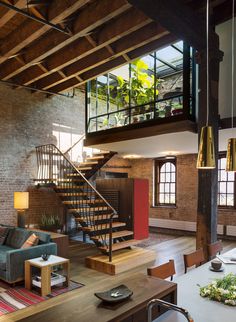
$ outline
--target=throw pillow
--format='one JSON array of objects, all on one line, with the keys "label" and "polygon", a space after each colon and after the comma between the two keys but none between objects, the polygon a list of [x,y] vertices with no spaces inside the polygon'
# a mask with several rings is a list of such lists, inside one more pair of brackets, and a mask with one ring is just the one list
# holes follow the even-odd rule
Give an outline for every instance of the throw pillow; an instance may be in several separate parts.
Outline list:
[{"label": "throw pillow", "polygon": [[7,227],[0,227],[0,245],[3,245],[6,239],[7,235],[9,231],[9,228]]},{"label": "throw pillow", "polygon": [[39,240],[38,236],[37,236],[34,234],[33,234],[28,237],[28,238],[21,247],[22,248],[28,248],[34,246],[36,246],[38,244]]}]

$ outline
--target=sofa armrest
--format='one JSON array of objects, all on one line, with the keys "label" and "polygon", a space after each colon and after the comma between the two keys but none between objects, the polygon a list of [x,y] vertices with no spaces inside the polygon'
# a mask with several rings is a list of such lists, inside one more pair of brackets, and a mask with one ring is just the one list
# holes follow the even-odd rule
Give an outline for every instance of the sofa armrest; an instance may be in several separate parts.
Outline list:
[{"label": "sofa armrest", "polygon": [[57,247],[56,243],[50,243],[52,242],[45,244],[43,244],[27,248],[11,250],[7,252],[6,261],[6,277],[8,282],[13,282],[19,279],[24,279],[24,263],[26,260],[35,258],[39,257],[43,254],[48,253],[46,254],[56,255],[57,253]]}]

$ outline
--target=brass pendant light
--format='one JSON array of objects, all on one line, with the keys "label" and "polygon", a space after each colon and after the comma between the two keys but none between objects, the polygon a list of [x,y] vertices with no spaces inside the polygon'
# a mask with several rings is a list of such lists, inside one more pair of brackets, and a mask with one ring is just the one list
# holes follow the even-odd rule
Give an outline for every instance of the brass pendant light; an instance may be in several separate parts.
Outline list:
[{"label": "brass pendant light", "polygon": [[207,115],[206,126],[202,127],[201,132],[199,147],[197,162],[197,168],[200,169],[213,169],[216,167],[215,158],[214,140],[212,127],[208,125],[209,119],[209,0],[207,0],[206,21],[206,28],[207,50]]},{"label": "brass pendant light", "polygon": [[[230,138],[228,141],[227,153],[226,158],[226,171],[232,171],[236,172],[236,138]],[[234,54],[235,48],[234,44],[235,32],[234,15],[235,1],[233,0],[232,3],[232,58],[232,90],[231,112],[232,126],[232,131],[233,129],[233,125],[234,112],[233,114],[234,108]]]}]

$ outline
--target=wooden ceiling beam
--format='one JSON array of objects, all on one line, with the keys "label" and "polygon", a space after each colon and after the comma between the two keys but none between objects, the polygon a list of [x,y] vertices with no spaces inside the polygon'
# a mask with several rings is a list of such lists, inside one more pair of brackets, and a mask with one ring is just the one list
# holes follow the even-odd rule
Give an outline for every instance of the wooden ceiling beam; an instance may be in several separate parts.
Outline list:
[{"label": "wooden ceiling beam", "polygon": [[[50,29],[50,26],[42,24],[36,21],[31,20],[27,20],[10,34],[3,42],[0,47],[0,64],[7,60],[7,56],[11,56],[41,36]],[[72,14],[88,2],[90,0],[70,0],[66,1],[62,0],[54,0],[48,8],[47,16],[50,22],[56,24],[63,20]]]},{"label": "wooden ceiling beam", "polygon": [[[26,62],[25,66],[21,66],[15,61],[8,61],[3,64],[0,73],[0,79],[7,80],[22,72],[38,61],[40,61],[60,50],[74,41],[92,31],[93,29],[110,20],[111,16],[114,18],[127,10],[131,5],[125,0],[118,0],[114,1],[106,0],[98,0],[98,1],[89,5],[76,17],[73,25],[72,26],[73,34],[71,37],[53,30],[52,30],[45,36],[41,38],[31,46],[28,47],[24,54],[24,58]],[[145,15],[141,13],[143,17]]]},{"label": "wooden ceiling beam", "polygon": [[[96,48],[84,37],[64,48],[52,55],[47,58],[46,62],[50,73],[52,73],[63,68],[88,55],[100,49],[133,32],[137,30],[150,23],[151,19],[147,17],[137,9],[133,9],[120,16],[110,24],[105,26],[102,30],[96,33],[93,37],[97,44]],[[14,82],[28,85],[43,77],[48,76],[42,72],[34,66],[21,73],[14,78]]]},{"label": "wooden ceiling beam", "polygon": [[[180,39],[185,40],[188,44],[192,46],[198,50],[204,50],[206,47],[206,32],[205,21],[197,12],[193,10],[188,6],[184,4],[182,0],[170,0],[166,1],[160,0],[128,0],[131,4],[144,12],[148,16],[159,23],[168,30],[172,33],[176,35]],[[218,48],[219,38],[211,27],[209,33],[211,39],[210,46],[212,50],[216,49],[217,51],[216,55],[218,55]]]},{"label": "wooden ceiling beam", "polygon": [[[218,6],[213,9],[213,21],[215,25],[217,25],[226,21],[232,18],[232,1],[227,1]],[[236,16],[236,7],[235,9],[234,16]]]},{"label": "wooden ceiling beam", "polygon": [[[12,19],[16,14],[16,12],[12,10],[8,10],[7,8],[1,8],[0,17],[0,28],[2,27]],[[14,5],[18,8],[21,9],[25,7],[25,0],[17,0]],[[8,3],[10,2],[6,1],[4,2]]]},{"label": "wooden ceiling beam", "polygon": [[[36,88],[47,89],[73,77],[76,75],[80,75],[85,72],[105,63],[112,59],[116,57],[123,56],[128,61],[129,59],[127,53],[152,41],[160,38],[169,33],[163,28],[154,23],[148,25],[137,31],[132,33],[128,36],[122,38],[115,42],[109,50],[105,47],[79,60],[63,69],[64,74],[66,75],[66,79],[59,76],[57,72],[55,72],[39,80],[33,84]],[[119,48],[118,50],[115,48]]]},{"label": "wooden ceiling beam", "polygon": [[[80,75],[84,81],[80,82],[76,82],[76,78],[74,77],[58,85],[51,88],[50,90],[54,92],[58,92],[59,93],[71,89],[71,88],[81,86],[89,80],[93,79],[98,76],[106,73],[114,69],[123,65],[127,64],[127,60],[122,56],[121,56],[109,61]],[[169,45],[177,40],[176,36],[172,34],[168,34],[158,39],[153,41],[143,46],[133,50],[128,53],[130,60],[131,61],[139,57],[152,52],[157,49],[163,48],[165,46]]]}]

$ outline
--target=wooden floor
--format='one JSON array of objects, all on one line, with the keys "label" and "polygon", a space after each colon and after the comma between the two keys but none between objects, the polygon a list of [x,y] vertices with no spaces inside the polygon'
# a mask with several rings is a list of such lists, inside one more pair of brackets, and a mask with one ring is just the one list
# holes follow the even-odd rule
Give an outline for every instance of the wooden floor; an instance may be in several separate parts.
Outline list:
[{"label": "wooden floor", "polygon": [[[89,287],[89,285],[106,280],[107,281],[116,279],[116,276],[107,275],[85,267],[85,257],[94,255],[97,253],[97,249],[91,244],[83,244],[77,241],[71,241],[68,256],[71,261],[71,279],[84,284]],[[156,251],[156,264],[162,263],[170,259],[174,259],[176,264],[176,271],[177,275],[183,274],[184,270],[182,255],[183,253],[187,253],[195,249],[195,238],[186,236],[187,237],[179,237],[147,248]],[[75,298],[80,291],[79,289],[59,296],[34,306],[0,317],[0,321],[19,321],[17,320],[27,321],[27,317],[41,311],[48,310],[46,309],[57,305],[66,305],[66,302],[70,301],[70,299]],[[119,274],[118,277],[122,274],[126,275],[129,274],[131,275],[135,272],[142,272],[146,274],[146,266],[142,266],[131,270],[128,272]],[[223,243],[225,251],[236,247],[236,241],[227,241]],[[51,320],[47,318],[47,311],[45,311],[45,322]],[[61,321],[69,321],[65,315]]]}]

